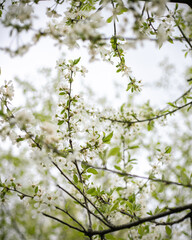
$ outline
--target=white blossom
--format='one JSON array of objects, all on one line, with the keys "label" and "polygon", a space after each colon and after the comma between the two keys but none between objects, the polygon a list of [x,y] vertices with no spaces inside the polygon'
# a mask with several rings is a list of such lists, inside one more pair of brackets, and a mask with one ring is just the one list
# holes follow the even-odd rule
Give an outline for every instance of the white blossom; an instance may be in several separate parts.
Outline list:
[{"label": "white blossom", "polygon": [[41,124],[41,128],[43,131],[44,135],[44,139],[45,143],[50,144],[58,141],[59,139],[58,140],[57,130],[57,126],[56,126],[53,124],[49,122],[44,122],[42,126]]},{"label": "white blossom", "polygon": [[12,100],[14,95],[14,88],[11,80],[7,82],[6,80],[4,85],[0,87],[0,94],[4,95],[4,96],[10,100]]},{"label": "white blossom", "polygon": [[25,4],[20,2],[19,4],[13,4],[9,6],[8,11],[5,17],[5,23],[8,24],[13,20],[16,19],[20,21],[21,22],[25,22],[23,21],[29,20],[31,19],[31,15],[33,11],[33,7],[31,5]]},{"label": "white blossom", "polygon": [[29,126],[29,125],[34,123],[34,117],[31,112],[30,112],[26,110],[21,110],[19,111],[15,114],[15,118],[18,125],[22,128],[26,127],[24,126]]}]

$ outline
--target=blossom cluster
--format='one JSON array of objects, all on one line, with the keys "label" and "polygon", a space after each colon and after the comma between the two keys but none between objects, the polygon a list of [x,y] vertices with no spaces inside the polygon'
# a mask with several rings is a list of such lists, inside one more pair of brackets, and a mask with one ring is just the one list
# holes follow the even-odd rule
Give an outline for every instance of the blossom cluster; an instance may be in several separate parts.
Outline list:
[{"label": "blossom cluster", "polygon": [[22,23],[26,22],[27,21],[31,22],[32,15],[33,11],[33,9],[32,5],[26,4],[22,2],[14,4],[13,4],[8,7],[8,10],[5,16],[5,17],[4,21],[5,25],[9,25],[13,23],[15,22],[13,21],[18,21]]},{"label": "blossom cluster", "polygon": [[14,95],[14,89],[12,81],[5,81],[4,86],[3,84],[0,88],[0,92],[1,98],[4,98],[8,100],[12,100]]}]

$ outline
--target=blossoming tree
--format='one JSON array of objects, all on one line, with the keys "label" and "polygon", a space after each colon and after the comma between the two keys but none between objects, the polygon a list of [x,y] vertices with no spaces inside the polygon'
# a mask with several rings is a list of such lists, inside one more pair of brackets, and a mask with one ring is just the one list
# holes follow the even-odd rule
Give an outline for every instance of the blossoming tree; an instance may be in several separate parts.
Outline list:
[{"label": "blossoming tree", "polygon": [[[82,94],[74,92],[74,84],[80,74],[86,78],[86,68],[80,65],[82,57],[78,56],[78,46],[85,41],[91,60],[106,61],[113,65],[118,75],[128,81],[125,91],[131,96],[142,91],[141,81],[137,79],[126,62],[126,50],[135,47],[137,43],[147,40],[154,41],[159,49],[167,41],[173,44],[178,41],[183,43],[185,57],[189,58],[192,51],[192,1],[179,1],[85,0],[59,0],[51,1],[37,0],[7,1],[0,2],[0,14],[1,24],[10,31],[11,41],[26,33],[30,36],[29,42],[0,47],[0,51],[5,51],[13,57],[19,55],[24,57],[28,50],[44,38],[51,37],[59,47],[65,46],[77,50],[77,58],[71,60],[60,58],[56,64],[58,75],[52,79],[47,72],[47,84],[38,90],[28,82],[16,81],[25,94],[25,108],[14,107],[14,89],[12,80],[1,83],[0,94],[1,105],[0,112],[1,123],[0,128],[1,143],[0,164],[0,189],[1,193],[0,218],[0,233],[1,239],[128,239],[192,239],[192,203],[191,199],[192,179],[191,168],[192,142],[190,113],[192,104],[191,85],[192,66],[190,65],[185,83],[186,90],[173,101],[169,102],[164,109],[155,109],[148,103],[137,106],[133,105],[130,97],[128,102],[123,103],[119,109],[108,108],[104,109],[100,106],[99,110]],[[35,11],[43,5],[46,11],[44,17],[49,19],[45,28],[34,25],[38,20]],[[113,30],[109,38],[103,29],[107,26],[112,26]]]}]

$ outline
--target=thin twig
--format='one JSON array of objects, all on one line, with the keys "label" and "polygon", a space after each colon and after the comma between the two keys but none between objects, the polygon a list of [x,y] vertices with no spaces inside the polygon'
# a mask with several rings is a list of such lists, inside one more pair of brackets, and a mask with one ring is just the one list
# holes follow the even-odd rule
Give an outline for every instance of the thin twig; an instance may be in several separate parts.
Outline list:
[{"label": "thin twig", "polygon": [[83,192],[69,179],[70,178],[66,176],[68,175],[64,174],[64,173],[55,162],[52,161],[52,162],[59,171],[60,171],[61,175],[63,175],[68,181],[70,183],[76,188],[79,193],[81,193],[82,196],[87,199],[87,200],[103,218],[107,223],[110,227],[111,224],[102,213],[89,198],[87,198]]},{"label": "thin twig", "polygon": [[[177,22],[176,17],[175,19],[175,15],[172,15],[173,19],[174,19],[175,23],[179,30],[181,34],[190,47],[192,51],[192,45],[189,39],[184,32]],[[167,5],[166,6],[167,9],[170,13],[170,11]],[[192,4],[191,5],[192,7]]]},{"label": "thin twig", "polygon": [[[72,153],[73,151],[73,144],[71,136],[71,121],[70,123],[71,115],[71,105],[72,97],[71,99],[72,89],[72,85],[73,71],[71,71],[71,74],[69,82],[70,85],[68,95],[68,102],[69,102],[67,110],[68,114],[68,118],[67,120],[69,136],[69,142]],[[83,187],[83,191],[82,189],[83,195],[83,196],[85,203],[87,211],[88,218],[89,222],[89,229],[91,232],[92,228],[92,225],[91,216],[89,212],[89,208],[87,200],[85,196],[84,185]],[[74,163],[77,170],[77,171],[79,178],[79,179],[83,186],[83,183],[80,171],[78,165],[79,164],[75,161]]]},{"label": "thin twig", "polygon": [[123,176],[127,176],[131,178],[136,178],[145,179],[151,181],[163,183],[167,185],[171,185],[171,184],[184,187],[191,188],[192,188],[192,185],[190,184],[184,184],[172,181],[166,180],[155,178],[148,177],[142,176],[137,175],[124,172],[121,172],[116,170],[110,169],[106,167],[102,167],[94,166],[85,162],[83,162],[86,166],[96,169],[104,171],[106,171],[116,174]]},{"label": "thin twig", "polygon": [[86,231],[82,230],[67,223],[55,217],[45,213],[42,213],[43,215],[57,221],[69,227],[70,228],[71,228],[83,233],[86,233]]},{"label": "thin twig", "polygon": [[[65,189],[63,188],[59,185],[56,186],[66,193],[73,199],[77,202],[84,208],[86,209],[86,206],[82,203],[76,198]],[[106,226],[111,227],[111,225],[110,225],[94,213],[90,210],[89,211],[90,215],[91,214],[96,218],[106,225]]]},{"label": "thin twig", "polygon": [[170,222],[161,222],[151,221],[157,225],[166,225],[164,226],[168,225],[171,226],[175,224],[177,224],[184,221],[186,219],[190,217],[191,213],[191,212],[187,214],[181,218],[180,218],[177,220]]},{"label": "thin twig", "polygon": [[82,224],[76,219],[67,211],[63,209],[59,208],[61,207],[56,206],[56,210],[57,209],[65,213],[66,214],[75,222],[85,231],[86,231]]}]

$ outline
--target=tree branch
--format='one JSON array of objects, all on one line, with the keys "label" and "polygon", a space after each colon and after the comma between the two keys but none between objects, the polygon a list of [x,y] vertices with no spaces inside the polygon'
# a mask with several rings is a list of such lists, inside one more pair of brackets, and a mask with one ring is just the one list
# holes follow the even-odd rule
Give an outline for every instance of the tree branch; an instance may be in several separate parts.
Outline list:
[{"label": "tree branch", "polygon": [[177,111],[182,109],[192,104],[192,101],[189,102],[181,106],[177,107],[175,107],[177,108],[171,111],[169,111],[163,114],[157,115],[154,117],[143,119],[138,119],[134,121],[125,120],[115,119],[108,117],[110,118],[104,117],[100,117],[101,119],[108,120],[112,122],[116,122],[124,124],[128,124],[129,126],[133,124],[147,122],[151,122],[149,121],[155,120],[160,118],[165,117],[168,115],[171,115],[173,113],[177,112]]},{"label": "tree branch", "polygon": [[192,203],[179,207],[171,208],[167,211],[151,216],[147,217],[141,218],[138,220],[134,222],[132,222],[125,224],[113,227],[112,229],[108,229],[100,231],[94,231],[91,233],[89,233],[88,237],[91,234],[92,236],[95,235],[103,235],[114,232],[125,229],[129,229],[133,227],[135,227],[144,223],[153,221],[154,220],[171,215],[177,213],[190,209],[192,209]]},{"label": "tree branch", "polygon": [[[63,172],[56,163],[52,161],[52,162],[60,172],[68,181],[68,182],[72,184],[83,197],[87,199],[87,200],[95,209],[106,222],[108,225],[108,226],[112,226],[112,225],[106,218],[102,213],[90,199],[85,196],[85,194],[71,181]],[[59,186],[58,184],[57,186]]]},{"label": "tree branch", "polygon": [[86,231],[82,230],[67,223],[55,217],[45,213],[42,213],[43,215],[57,221],[69,227],[70,228],[71,228],[83,233],[86,233]]},{"label": "tree branch", "polygon": [[[168,2],[175,3],[186,4],[192,8],[192,1],[190,0],[168,0]],[[151,2],[151,0],[143,0],[141,1],[147,2]]]},{"label": "tree branch", "polygon": [[[59,185],[56,186],[66,193],[73,199],[77,202],[84,208],[86,208],[86,206],[77,199],[65,189],[63,188]],[[106,225],[106,226],[111,227],[111,225],[110,225],[98,216],[88,209],[89,213],[91,214],[96,218]]]},{"label": "tree branch", "polygon": [[64,210],[65,209],[61,209],[61,208],[56,206],[55,208],[65,213],[66,214],[75,222],[85,231],[86,231],[82,224],[72,216],[69,212]]},{"label": "tree branch", "polygon": [[192,188],[192,185],[190,184],[184,184],[172,181],[166,180],[155,178],[153,178],[142,176],[137,175],[124,172],[116,171],[118,170],[109,169],[106,167],[100,167],[91,165],[85,162],[82,163],[89,167],[100,170],[105,171],[106,171],[116,174],[123,176],[127,176],[131,178],[136,178],[145,179],[150,181],[163,183],[167,185],[171,185],[171,184],[180,186],[190,188]]},{"label": "tree branch", "polygon": [[190,218],[191,214],[191,212],[187,214],[181,218],[180,218],[177,220],[170,222],[161,222],[151,221],[157,225],[166,225],[164,226],[168,225],[171,226],[175,224],[177,224],[183,221],[188,218]]}]

